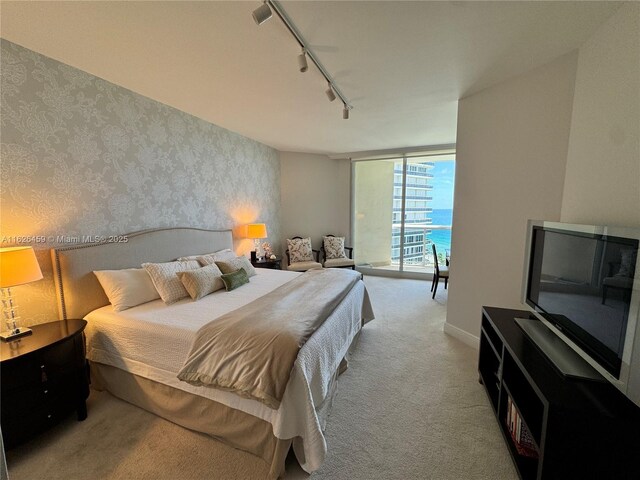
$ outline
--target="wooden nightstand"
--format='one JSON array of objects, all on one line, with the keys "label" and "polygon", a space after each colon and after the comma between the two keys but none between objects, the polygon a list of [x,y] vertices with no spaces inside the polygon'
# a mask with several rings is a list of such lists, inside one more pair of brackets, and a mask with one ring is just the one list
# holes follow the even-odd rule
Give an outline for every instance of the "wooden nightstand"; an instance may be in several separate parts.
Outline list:
[{"label": "wooden nightstand", "polygon": [[259,268],[276,269],[281,270],[281,265],[282,257],[276,257],[276,259],[265,259],[255,260],[251,262],[255,268]]},{"label": "wooden nightstand", "polygon": [[1,402],[1,426],[5,444],[8,447],[18,444],[53,425],[75,410],[79,421],[83,420],[87,417],[86,400],[89,394],[89,382],[85,350],[85,340],[83,332],[87,322],[79,319],[70,319],[31,326],[34,333],[10,342],[1,342],[0,348]]}]

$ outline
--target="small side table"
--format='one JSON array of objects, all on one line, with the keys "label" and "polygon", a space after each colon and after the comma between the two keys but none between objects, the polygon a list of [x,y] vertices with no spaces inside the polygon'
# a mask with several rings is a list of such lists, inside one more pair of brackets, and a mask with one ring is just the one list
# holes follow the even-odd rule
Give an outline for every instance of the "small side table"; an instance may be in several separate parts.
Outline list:
[{"label": "small side table", "polygon": [[276,257],[276,259],[271,259],[267,258],[263,259],[258,259],[251,262],[255,268],[261,268],[274,269],[281,270],[281,265],[282,257]]},{"label": "small side table", "polygon": [[81,319],[69,319],[32,326],[32,334],[9,342],[0,342],[1,412],[2,433],[7,448],[23,442],[53,425],[72,412],[76,410],[78,420],[82,421],[87,417],[86,400],[89,394],[89,382],[87,366],[84,332],[87,322]]}]

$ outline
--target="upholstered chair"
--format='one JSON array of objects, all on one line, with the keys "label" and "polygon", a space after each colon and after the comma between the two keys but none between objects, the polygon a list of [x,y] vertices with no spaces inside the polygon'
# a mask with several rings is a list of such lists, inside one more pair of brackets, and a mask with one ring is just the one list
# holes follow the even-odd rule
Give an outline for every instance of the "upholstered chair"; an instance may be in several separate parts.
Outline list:
[{"label": "upholstered chair", "polygon": [[312,248],[310,238],[303,238],[299,236],[295,236],[290,239],[287,239],[287,247],[286,252],[288,263],[288,270],[301,272],[313,269],[323,268],[319,260],[319,251]]},{"label": "upholstered chair", "polygon": [[353,259],[353,248],[344,246],[344,237],[337,237],[331,234],[323,236],[323,244],[321,248],[321,253],[320,258],[325,268],[350,268],[355,270],[355,263]]}]

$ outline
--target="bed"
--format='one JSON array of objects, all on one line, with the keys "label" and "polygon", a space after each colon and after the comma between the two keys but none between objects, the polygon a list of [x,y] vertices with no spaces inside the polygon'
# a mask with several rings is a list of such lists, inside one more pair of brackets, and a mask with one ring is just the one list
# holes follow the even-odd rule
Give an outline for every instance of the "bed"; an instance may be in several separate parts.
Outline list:
[{"label": "bed", "polygon": [[323,462],[327,448],[323,431],[335,392],[339,373],[345,368],[347,355],[357,340],[362,325],[374,317],[364,283],[359,279],[299,351],[278,409],[218,388],[194,385],[178,380],[177,375],[200,327],[267,295],[303,273],[258,269],[249,284],[236,290],[215,292],[197,301],[183,299],[171,305],[156,300],[119,312],[114,311],[93,271],[135,268],[146,262],[166,262],[181,257],[232,248],[231,230],[209,230],[186,228],[148,230],[114,238],[109,242],[68,246],[52,249],[52,257],[60,314],[64,318],[83,318],[87,320],[87,357],[90,361],[93,387],[106,390],[116,396],[180,425],[212,436],[230,445],[258,456],[268,464],[270,478],[277,478],[284,473],[285,458],[292,447],[302,468],[308,472],[316,470]]}]

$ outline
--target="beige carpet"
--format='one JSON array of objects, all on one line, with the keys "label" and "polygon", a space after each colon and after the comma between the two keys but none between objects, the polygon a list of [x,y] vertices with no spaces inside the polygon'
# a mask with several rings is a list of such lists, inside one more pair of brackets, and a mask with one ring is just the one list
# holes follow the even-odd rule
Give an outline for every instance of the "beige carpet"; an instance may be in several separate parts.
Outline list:
[{"label": "beige carpet", "polygon": [[[431,300],[427,281],[401,280],[367,276],[366,281],[377,318],[366,326],[346,372],[342,375],[326,433],[329,451],[325,463],[311,478],[332,480],[479,479],[513,479],[517,477],[484,391],[477,381],[476,365],[477,351],[444,334],[442,328],[446,312],[446,294],[441,285],[435,300]],[[163,420],[104,393],[92,392],[88,405],[89,415],[86,421],[77,423],[73,417],[27,444],[7,452],[10,480],[52,479],[81,480],[189,479],[234,480],[265,478],[266,466],[257,458]],[[310,479],[294,462],[289,462],[285,480]]]}]

